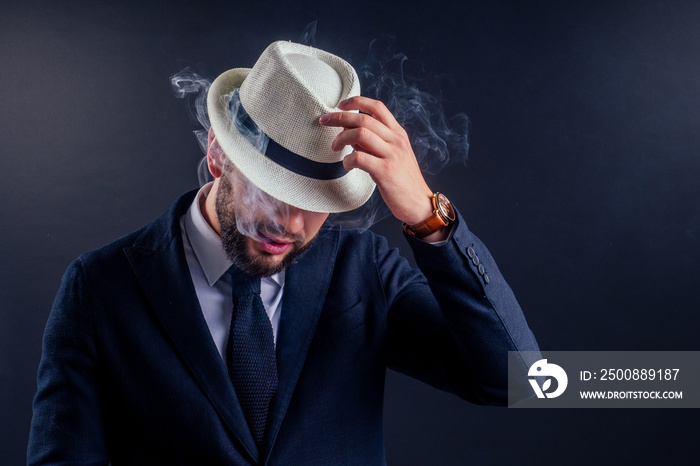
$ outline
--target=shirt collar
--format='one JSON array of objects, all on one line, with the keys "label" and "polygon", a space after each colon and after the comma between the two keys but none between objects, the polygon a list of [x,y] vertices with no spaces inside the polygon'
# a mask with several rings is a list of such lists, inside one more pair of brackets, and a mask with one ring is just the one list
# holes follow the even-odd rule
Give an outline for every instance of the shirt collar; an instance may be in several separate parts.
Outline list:
[{"label": "shirt collar", "polygon": [[[226,272],[232,264],[226,255],[221,243],[221,239],[205,219],[200,209],[211,190],[213,183],[208,183],[200,189],[185,215],[185,232],[191,245],[195,255],[206,277],[209,286],[213,286]],[[284,286],[285,276],[285,271],[284,271],[262,279],[271,281],[280,287]]]}]

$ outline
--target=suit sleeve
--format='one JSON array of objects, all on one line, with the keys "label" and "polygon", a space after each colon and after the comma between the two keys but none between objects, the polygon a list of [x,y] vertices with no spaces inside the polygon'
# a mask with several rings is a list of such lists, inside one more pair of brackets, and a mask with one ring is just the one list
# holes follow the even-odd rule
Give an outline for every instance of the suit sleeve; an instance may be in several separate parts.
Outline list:
[{"label": "suit sleeve", "polygon": [[58,464],[87,465],[108,464],[103,432],[102,408],[99,393],[100,374],[98,361],[99,356],[90,302],[85,283],[86,279],[81,262],[77,260],[71,264],[64,276],[48,320],[44,335],[42,356],[38,373],[38,387],[33,406],[33,416],[28,448],[28,464]]},{"label": "suit sleeve", "polygon": [[[396,253],[380,246],[377,253],[385,289],[392,290],[386,295],[389,301],[388,324],[388,366],[394,369],[475,403],[504,405],[508,402],[508,352],[517,352],[510,370],[525,375],[533,356],[540,350],[519,305],[486,247],[467,227],[459,214],[451,236],[445,245],[437,246],[408,237],[420,271],[399,265]],[[523,384],[511,387],[511,398],[528,398],[530,390],[525,376],[518,378]]]}]

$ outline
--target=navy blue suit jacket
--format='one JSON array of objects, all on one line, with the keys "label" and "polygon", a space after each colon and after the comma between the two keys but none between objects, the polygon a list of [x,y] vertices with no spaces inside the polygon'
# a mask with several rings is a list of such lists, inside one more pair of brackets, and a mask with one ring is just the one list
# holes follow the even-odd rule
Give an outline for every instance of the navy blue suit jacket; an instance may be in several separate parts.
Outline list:
[{"label": "navy blue suit jacket", "polygon": [[29,464],[186,464],[190,465],[275,464],[383,464],[383,394],[386,366],[474,402],[504,404],[507,399],[507,351],[538,349],[513,294],[486,249],[460,217],[449,243],[439,248],[410,239],[420,270],[413,269],[377,235],[324,227],[312,247],[288,268],[277,345],[280,387],[271,405],[265,453],[258,453],[224,365],[201,312],[183,252],[179,220],[193,200],[194,191],[180,198],[168,211],[148,226],[74,261],[65,274],[46,327],[28,454]]}]

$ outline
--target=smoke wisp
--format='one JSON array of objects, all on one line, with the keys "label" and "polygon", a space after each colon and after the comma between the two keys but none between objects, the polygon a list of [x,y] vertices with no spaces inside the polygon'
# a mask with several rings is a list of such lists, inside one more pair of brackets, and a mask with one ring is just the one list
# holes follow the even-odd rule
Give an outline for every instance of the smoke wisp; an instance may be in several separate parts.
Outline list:
[{"label": "smoke wisp", "polygon": [[[414,152],[421,168],[425,173],[436,174],[451,162],[466,162],[469,148],[468,135],[469,118],[463,113],[459,113],[447,121],[442,103],[441,90],[431,75],[419,76],[409,79],[404,69],[409,57],[402,53],[392,53],[392,38],[374,39],[370,44],[367,58],[357,71],[363,85],[363,95],[382,101],[392,113],[400,125],[408,132]],[[419,89],[418,82],[423,85],[425,89]]]},{"label": "smoke wisp", "polygon": [[235,202],[235,211],[236,227],[240,233],[259,242],[269,242],[271,237],[283,238],[289,236],[285,228],[288,223],[290,212],[290,206],[267,194],[252,183],[237,169],[228,161],[223,176],[227,176],[236,193]]},{"label": "smoke wisp", "polygon": [[191,67],[187,67],[170,77],[171,87],[174,95],[178,98],[185,100],[187,112],[193,122],[198,122],[203,128],[192,131],[196,138],[201,149],[205,155],[199,162],[197,170],[198,179],[200,186],[202,186],[213,179],[207,168],[206,156],[208,141],[208,131],[211,125],[209,120],[207,108],[207,96],[209,88],[213,80],[209,77],[194,71]]},{"label": "smoke wisp", "polygon": [[[435,175],[451,163],[466,163],[469,149],[468,132],[470,120],[465,113],[460,113],[447,120],[443,106],[439,84],[428,75],[408,78],[404,68],[408,59],[405,54],[392,52],[393,40],[390,36],[371,41],[367,56],[356,69],[362,84],[362,95],[384,102],[401,126],[407,131],[418,163],[424,173]],[[391,214],[377,190],[363,207],[349,212],[331,215],[330,222],[349,228],[366,229]],[[418,81],[424,88],[419,88]]]}]

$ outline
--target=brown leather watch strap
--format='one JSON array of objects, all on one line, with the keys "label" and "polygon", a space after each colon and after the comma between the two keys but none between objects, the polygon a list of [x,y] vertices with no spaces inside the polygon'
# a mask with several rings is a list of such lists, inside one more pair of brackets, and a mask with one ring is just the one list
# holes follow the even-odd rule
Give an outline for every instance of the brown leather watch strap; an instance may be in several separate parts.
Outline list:
[{"label": "brown leather watch strap", "polygon": [[432,215],[422,222],[410,226],[403,222],[403,228],[405,233],[410,236],[414,236],[417,238],[422,238],[431,234],[448,225],[452,219],[448,218],[444,218],[438,205],[438,197],[442,195],[443,201],[449,204],[449,202],[444,196],[439,193],[434,193],[431,199],[433,206],[433,211]]}]

